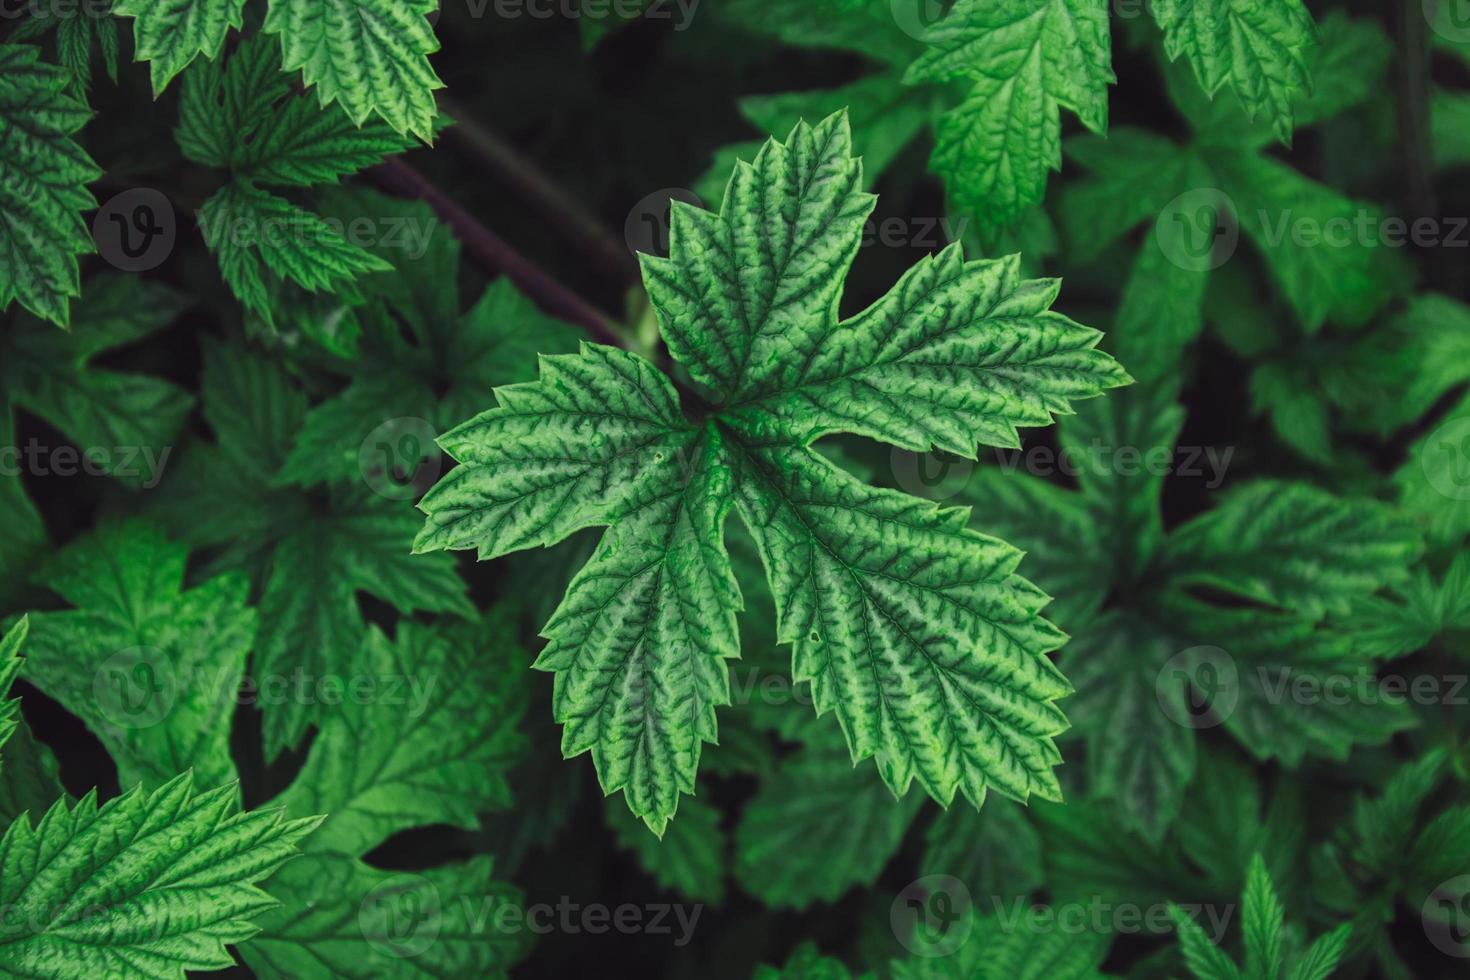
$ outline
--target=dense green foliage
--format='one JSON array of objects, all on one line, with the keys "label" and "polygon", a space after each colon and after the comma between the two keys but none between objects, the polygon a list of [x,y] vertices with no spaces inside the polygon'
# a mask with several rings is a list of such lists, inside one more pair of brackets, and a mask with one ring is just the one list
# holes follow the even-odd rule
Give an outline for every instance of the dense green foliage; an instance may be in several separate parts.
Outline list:
[{"label": "dense green foliage", "polygon": [[219,969],[275,979],[630,975],[991,980],[1307,980],[1462,976],[1470,953],[1470,245],[1470,31],[1455,3],[1275,0],[466,0],[30,0],[0,17],[0,892],[0,978],[178,977]]}]

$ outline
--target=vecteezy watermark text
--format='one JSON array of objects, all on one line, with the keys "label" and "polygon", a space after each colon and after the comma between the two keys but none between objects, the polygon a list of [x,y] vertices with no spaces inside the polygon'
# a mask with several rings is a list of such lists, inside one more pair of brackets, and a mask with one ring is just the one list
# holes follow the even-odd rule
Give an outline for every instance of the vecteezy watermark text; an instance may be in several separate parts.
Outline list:
[{"label": "vecteezy watermark text", "polygon": [[130,446],[77,448],[69,445],[47,446],[32,438],[23,446],[0,446],[0,476],[15,477],[25,474],[42,477],[50,476],[69,477],[81,474],[89,476],[110,476],[140,480],[142,488],[153,489],[160,481],[173,447]]}]

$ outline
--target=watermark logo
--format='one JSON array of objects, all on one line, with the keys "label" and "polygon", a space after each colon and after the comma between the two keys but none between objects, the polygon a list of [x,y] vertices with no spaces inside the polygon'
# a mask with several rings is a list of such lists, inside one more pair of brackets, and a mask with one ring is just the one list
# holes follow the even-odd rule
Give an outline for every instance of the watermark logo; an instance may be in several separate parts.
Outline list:
[{"label": "watermark logo", "polygon": [[967,458],[931,453],[916,453],[895,447],[890,454],[890,467],[898,486],[909,494],[936,501],[950,498],[962,491],[967,484],[976,462]]},{"label": "watermark logo", "polygon": [[397,958],[412,958],[425,952],[437,941],[442,927],[442,912],[440,896],[434,884],[422,875],[400,874],[387,879],[371,890],[359,906],[358,921],[360,932],[369,945],[380,953]]},{"label": "watermark logo", "polygon": [[1222,648],[1206,645],[1189,648],[1172,656],[1157,674],[1155,686],[1157,701],[1165,716],[1180,726],[1193,729],[1205,729],[1215,727],[1226,721],[1235,710],[1240,694],[1239,672],[1233,658]]},{"label": "watermark logo", "polygon": [[1162,212],[1154,230],[1156,240],[1165,257],[1176,266],[1187,271],[1203,272],[1219,268],[1233,256],[1239,241],[1239,226],[1235,219],[1236,210],[1228,195],[1216,188],[1198,188],[1186,192],[1173,199]]},{"label": "watermark logo", "polygon": [[949,5],[943,0],[891,0],[890,9],[894,21],[904,33],[920,41],[926,40],[929,31],[944,18]]},{"label": "watermark logo", "polygon": [[93,694],[102,716],[119,728],[133,730],[149,728],[161,722],[173,708],[179,689],[172,662],[162,651],[151,647],[141,646],[121,650],[107,658],[94,673]]},{"label": "watermark logo", "polygon": [[443,469],[443,458],[436,442],[437,432],[430,421],[416,417],[399,417],[387,421],[374,428],[362,442],[358,455],[359,470],[368,487],[379,495],[392,500],[410,500],[422,495],[434,484]]},{"label": "watermark logo", "polygon": [[950,955],[962,947],[968,939],[973,926],[970,892],[964,883],[955,877],[943,874],[923,876],[904,888],[893,901],[890,911],[890,925],[895,936],[906,949],[920,957],[935,958]]},{"label": "watermark logo", "polygon": [[171,255],[177,238],[177,224],[172,204],[164,194],[154,188],[134,188],[115,195],[102,205],[93,219],[92,231],[100,256],[116,268],[126,272],[143,272],[157,268]]},{"label": "watermark logo", "polygon": [[1430,486],[1443,496],[1453,500],[1470,500],[1470,415],[1447,420],[1426,439],[1420,454],[1421,467]]},{"label": "watermark logo", "polygon": [[1456,958],[1470,958],[1470,873],[1445,880],[1428,895],[1421,909],[1421,919],[1428,939],[1441,953]]},{"label": "watermark logo", "polygon": [[684,188],[665,188],[653,192],[640,199],[629,212],[624,228],[626,244],[630,252],[659,256],[668,256],[670,247],[672,201],[680,201],[698,208],[705,208],[704,202],[694,192]]},{"label": "watermark logo", "polygon": [[1470,0],[1422,0],[1424,15],[1432,30],[1441,37],[1453,43],[1470,43]]}]

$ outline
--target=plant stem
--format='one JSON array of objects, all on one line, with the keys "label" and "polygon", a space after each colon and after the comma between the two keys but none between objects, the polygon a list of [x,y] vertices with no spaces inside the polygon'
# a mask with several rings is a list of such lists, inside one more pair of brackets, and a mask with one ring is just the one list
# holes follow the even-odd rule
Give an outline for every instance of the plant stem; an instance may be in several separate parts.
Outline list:
[{"label": "plant stem", "polygon": [[445,132],[445,137],[462,147],[499,182],[505,185],[518,197],[553,223],[566,241],[583,252],[600,274],[612,284],[625,288],[637,280],[637,266],[624,243],[608,232],[596,217],[514,148],[451,101],[441,98],[441,108],[456,121]]},{"label": "plant stem", "polygon": [[626,342],[606,315],[516,250],[467,212],[455,201],[415,169],[397,157],[366,171],[367,175],[384,190],[397,196],[422,199],[451,227],[474,261],[491,274],[504,274],[546,312],[580,325],[595,339],[602,343],[624,347]]}]

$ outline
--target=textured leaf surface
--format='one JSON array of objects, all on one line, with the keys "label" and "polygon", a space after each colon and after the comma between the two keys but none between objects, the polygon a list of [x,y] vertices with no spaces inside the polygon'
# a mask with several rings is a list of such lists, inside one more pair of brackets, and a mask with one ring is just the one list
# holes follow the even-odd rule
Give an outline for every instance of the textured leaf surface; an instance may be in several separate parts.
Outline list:
[{"label": "textured leaf surface", "polygon": [[101,739],[118,766],[122,786],[158,787],[189,768],[200,786],[210,789],[236,780],[235,767],[229,751],[230,726],[246,658],[255,636],[256,613],[246,606],[249,583],[242,574],[221,576],[189,590],[182,588],[188,548],[170,540],[156,527],[142,522],[109,525],[61,550],[40,579],[77,608],[71,611],[31,613],[32,631],[25,677],[80,718]]},{"label": "textured leaf surface", "polygon": [[962,104],[939,119],[933,164],[956,203],[994,229],[1006,228],[1043,197],[1048,171],[1061,168],[1060,107],[1066,106],[1094,133],[1107,130],[1107,86],[1113,82],[1107,6],[1095,0],[962,0],[924,38],[931,48],[911,65],[904,80],[938,82],[956,78],[974,80],[974,87]]},{"label": "textured leaf surface", "polygon": [[270,875],[295,853],[296,845],[316,826],[316,817],[286,822],[276,811],[238,812],[233,784],[196,795],[186,773],[148,794],[137,788],[99,808],[93,793],[72,806],[60,802],[33,825],[29,819],[12,824],[0,841],[0,898],[10,913],[0,927],[0,969],[16,975],[78,978],[117,975],[164,980],[183,980],[186,970],[225,969],[234,963],[223,944],[241,942],[257,931],[251,920],[276,904],[254,884]]},{"label": "textured leaf surface", "polygon": [[692,901],[719,904],[724,900],[728,841],[720,825],[722,814],[719,809],[696,797],[682,802],[679,820],[671,821],[662,840],[651,836],[640,822],[630,815],[625,807],[608,797],[607,806],[607,822],[621,847],[634,853],[645,871],[662,886],[676,891]]},{"label": "textured leaf surface", "polygon": [[212,251],[216,254],[224,280],[243,304],[271,323],[272,309],[269,299],[272,282],[291,281],[309,292],[332,291],[350,283],[360,274],[390,270],[390,265],[349,240],[318,216],[244,180],[236,179],[205,201],[200,213],[201,229]]},{"label": "textured leaf surface", "polygon": [[537,665],[558,672],[554,706],[568,755],[591,749],[605,790],[624,789],[634,811],[660,832],[682,792],[692,792],[700,744],[715,738],[714,707],[730,700],[725,660],[738,652],[734,615],[741,602],[723,542],[723,520],[733,504],[753,534],[775,596],[780,641],[794,643],[794,678],[811,683],[819,715],[835,710],[855,761],[874,756],[889,787],[901,794],[914,779],[946,805],[960,788],[978,806],[990,784],[1009,797],[1056,796],[1054,736],[1066,723],[1053,702],[1071,689],[1046,656],[1064,636],[1039,616],[1047,597],[1017,575],[1018,551],[966,528],[967,513],[865,486],[806,447],[824,433],[857,432],[920,451],[934,445],[973,457],[978,443],[1015,445],[1017,425],[1038,425],[1128,378],[1096,345],[1098,334],[1049,311],[1058,285],[1020,280],[1016,261],[964,263],[957,248],[918,265],[886,299],[849,321],[838,321],[836,305],[874,198],[864,192],[843,114],[765,144],[752,163],[738,163],[719,215],[675,204],[669,259],[643,256],[645,283],[671,351],[721,401],[700,425],[686,419],[670,381],[635,355],[589,345],[578,356],[544,358],[540,381],[496,390],[499,405],[439,440],[459,464],[420,504],[428,515],[417,548],[477,548],[483,558],[557,541],[586,526],[611,525],[543,633],[552,640]]},{"label": "textured leaf surface", "polygon": [[302,69],[306,85],[315,87],[322,106],[338,101],[358,126],[375,112],[399,134],[412,134],[427,142],[431,141],[436,113],[433,91],[444,86],[428,62],[428,55],[439,49],[427,16],[438,8],[436,0],[273,0],[262,30],[280,37],[285,70]]},{"label": "textured leaf surface", "polygon": [[514,646],[514,619],[503,612],[473,626],[466,623],[430,627],[404,622],[392,642],[371,626],[351,676],[364,681],[357,691],[343,691],[344,704],[324,719],[300,774],[275,802],[292,814],[327,814],[309,849],[363,855],[397,831],[438,823],[475,830],[479,812],[505,808],[511,799],[505,773],[526,747],[517,729],[522,711],[523,654]]},{"label": "textured leaf surface", "polygon": [[1231,494],[1222,505],[1180,529],[1170,540],[1170,561],[1184,581],[1206,584],[1255,601],[1317,617],[1327,612],[1347,613],[1352,597],[1403,579],[1419,547],[1411,524],[1393,509],[1375,502],[1345,500],[1304,484],[1257,481]]},{"label": "textured leaf surface", "polygon": [[889,789],[856,771],[842,742],[825,729],[820,736],[787,761],[766,781],[744,812],[735,834],[735,873],[742,886],[770,907],[804,909],[815,901],[834,902],[855,886],[872,883],[899,845],[921,804],[920,797],[911,795],[895,801]]},{"label": "textured leaf surface", "polygon": [[[257,680],[292,689],[301,682],[314,686],[324,677],[347,678],[366,628],[356,593],[369,592],[405,612],[416,610],[474,615],[449,555],[413,556],[410,549],[418,518],[407,502],[380,497],[359,481],[311,491],[280,487],[275,479],[303,422],[306,401],[278,363],[240,347],[207,345],[203,377],[204,411],[217,441],[189,447],[152,513],[194,546],[229,545],[216,567],[248,569],[258,581],[260,625],[254,665]],[[318,697],[286,696],[264,705],[267,756],[297,744],[309,725],[331,710]]]},{"label": "textured leaf surface", "polygon": [[1150,7],[1164,33],[1165,49],[1171,60],[1186,57],[1205,92],[1212,96],[1227,85],[1232,88],[1250,117],[1269,120],[1281,141],[1290,143],[1292,128],[1292,103],[1312,86],[1307,67],[1307,54],[1316,42],[1316,29],[1302,0],[1156,0]]},{"label": "textured leaf surface", "polygon": [[502,980],[527,946],[523,919],[499,919],[506,907],[521,908],[520,892],[492,877],[492,863],[486,856],[421,872],[392,872],[371,867],[358,860],[333,854],[306,854],[284,866],[266,885],[281,905],[257,917],[261,931],[239,948],[243,960],[262,980],[290,980],[322,974],[353,980],[409,980],[468,977]]},{"label": "textured leaf surface", "polygon": [[162,478],[174,441],[194,402],[191,396],[172,383],[144,375],[95,367],[92,362],[158,331],[170,324],[184,308],[183,298],[166,287],[124,274],[105,274],[89,278],[75,312],[77,330],[65,333],[23,315],[14,317],[0,336],[0,387],[7,402],[42,417],[93,458],[93,466],[134,486],[152,488]]},{"label": "textured leaf surface", "polygon": [[[329,197],[326,215],[346,222],[356,213],[372,213],[403,234],[378,243],[374,253],[393,264],[393,275],[372,277],[365,285],[384,297],[389,308],[368,308],[362,316],[362,335],[355,359],[338,367],[351,378],[345,388],[309,410],[280,478],[308,486],[334,478],[359,478],[363,442],[378,428],[394,419],[419,418],[443,433],[493,400],[494,387],[533,379],[537,355],[577,351],[581,331],[541,312],[507,278],[495,279],[470,308],[462,311],[457,283],[460,251],[458,243],[423,202],[407,202],[360,190],[337,192]],[[431,443],[416,448],[427,455],[435,450]]]},{"label": "textured leaf surface", "polygon": [[150,74],[155,94],[163,92],[168,83],[201,54],[212,61],[219,57],[229,30],[242,28],[245,0],[168,0],[162,3],[151,0],[114,0],[113,13],[134,18],[135,58],[150,61]]},{"label": "textured leaf surface", "polygon": [[69,301],[80,294],[78,256],[96,251],[81,213],[98,204],[86,186],[102,173],[74,138],[90,116],[86,106],[68,94],[68,73],[38,60],[39,49],[31,45],[0,44],[0,216],[0,311],[16,302],[39,317],[66,328],[70,324]]},{"label": "textured leaf surface", "polygon": [[254,36],[241,43],[227,60],[198,65],[184,76],[176,137],[182,151],[191,160],[229,171],[246,180],[277,186],[304,186],[335,182],[412,145],[380,120],[371,120],[358,127],[339,106],[319,107],[312,99],[292,92],[289,76],[281,71],[279,47],[269,38]]}]

